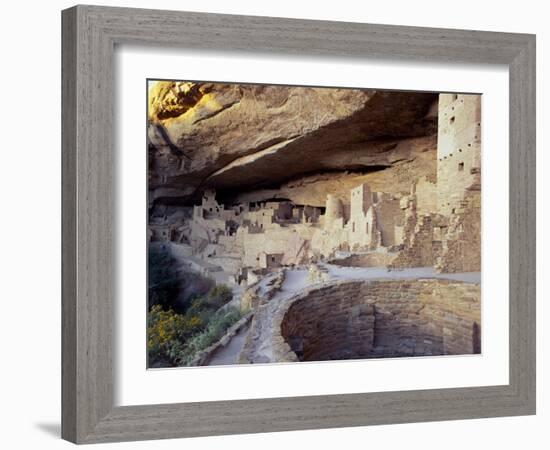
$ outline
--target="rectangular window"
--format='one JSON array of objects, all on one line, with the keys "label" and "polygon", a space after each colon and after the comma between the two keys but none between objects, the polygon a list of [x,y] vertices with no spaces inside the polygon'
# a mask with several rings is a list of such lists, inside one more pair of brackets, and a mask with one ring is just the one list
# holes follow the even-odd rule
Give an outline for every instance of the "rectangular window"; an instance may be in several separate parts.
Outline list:
[{"label": "rectangular window", "polygon": [[463,171],[464,169],[464,163],[462,162],[458,164],[458,171]]}]

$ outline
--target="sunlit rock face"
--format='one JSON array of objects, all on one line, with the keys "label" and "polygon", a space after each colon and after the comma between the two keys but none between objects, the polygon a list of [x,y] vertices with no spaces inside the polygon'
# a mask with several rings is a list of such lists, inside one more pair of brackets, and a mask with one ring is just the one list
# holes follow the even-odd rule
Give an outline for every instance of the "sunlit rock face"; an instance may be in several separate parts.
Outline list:
[{"label": "sunlit rock face", "polygon": [[[339,89],[177,82],[156,82],[149,87],[149,186],[151,203],[186,203],[195,200],[199,188],[214,188],[230,201],[247,194],[256,200],[282,197],[304,204],[322,204],[328,190],[342,184],[342,192],[347,192],[348,186],[362,182],[376,182],[376,173],[383,169],[395,169],[398,182],[388,186],[387,192],[407,190],[411,179],[435,174],[435,159],[437,121],[436,94],[348,89]],[[404,164],[410,164],[418,172],[409,178]],[[317,189],[300,189],[307,182],[315,183]],[[414,165],[415,160],[423,163]]]}]

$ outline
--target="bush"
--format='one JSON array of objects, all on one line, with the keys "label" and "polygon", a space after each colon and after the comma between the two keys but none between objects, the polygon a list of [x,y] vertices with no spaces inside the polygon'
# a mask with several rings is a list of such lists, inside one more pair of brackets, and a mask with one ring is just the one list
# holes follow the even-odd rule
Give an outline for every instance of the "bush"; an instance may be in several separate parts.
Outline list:
[{"label": "bush", "polygon": [[232,290],[225,285],[213,286],[204,296],[194,298],[184,314],[176,312],[171,308],[166,308],[166,304],[156,304],[151,307],[147,319],[147,335],[148,367],[166,367],[180,365],[188,365],[199,351],[203,350],[221,338],[228,328],[242,317],[237,307],[220,309],[232,299]]},{"label": "bush", "polygon": [[185,341],[203,328],[203,322],[199,317],[183,315],[175,313],[171,310],[164,311],[160,305],[155,305],[148,314],[147,323],[147,336],[148,366],[153,367],[172,365],[175,363],[175,356],[181,352]]},{"label": "bush", "polygon": [[192,303],[195,298],[206,296],[209,291],[215,286],[214,280],[194,272],[179,272],[179,290],[176,302],[172,305],[174,309],[181,313],[185,313]]},{"label": "bush", "polygon": [[242,316],[241,312],[236,308],[232,307],[222,310],[218,310],[211,318],[208,324],[204,330],[188,340],[185,346],[176,357],[176,362],[180,365],[186,366],[190,364],[198,352],[204,350],[216,342],[226,333],[227,329],[237,322]]},{"label": "bush", "polygon": [[208,320],[214,312],[231,301],[233,295],[231,289],[225,285],[219,285],[211,288],[205,296],[196,297],[191,301],[191,305],[187,310],[187,314],[197,315],[202,317],[206,316]]},{"label": "bush", "polygon": [[233,295],[231,290],[228,286],[224,285],[218,285],[210,289],[207,295],[207,303],[213,307],[219,308],[227,303],[232,299]]}]

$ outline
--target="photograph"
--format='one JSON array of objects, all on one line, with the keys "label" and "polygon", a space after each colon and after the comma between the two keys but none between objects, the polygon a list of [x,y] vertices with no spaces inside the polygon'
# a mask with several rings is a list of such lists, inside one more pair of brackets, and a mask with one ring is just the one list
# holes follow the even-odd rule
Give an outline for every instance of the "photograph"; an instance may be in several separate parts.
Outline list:
[{"label": "photograph", "polygon": [[147,79],[147,169],[147,368],[310,362],[380,358],[480,355],[481,343],[481,93],[409,91],[176,80]]}]

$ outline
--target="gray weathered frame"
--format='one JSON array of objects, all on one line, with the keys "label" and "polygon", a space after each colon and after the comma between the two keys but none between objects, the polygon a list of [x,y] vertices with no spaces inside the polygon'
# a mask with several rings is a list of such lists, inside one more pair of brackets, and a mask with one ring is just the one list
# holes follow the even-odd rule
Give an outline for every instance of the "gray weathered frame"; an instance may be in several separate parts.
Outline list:
[{"label": "gray weathered frame", "polygon": [[[535,410],[535,39],[532,35],[320,21],[88,6],[76,6],[62,12],[62,107],[62,175],[63,232],[62,261],[62,437],[77,443],[86,443],[260,432],[534,414]],[[369,57],[403,59],[420,61],[504,64],[509,67],[510,87],[510,343],[510,379],[508,385],[481,387],[249,400],[114,407],[112,357],[114,282],[113,241],[114,196],[113,93],[113,46],[120,43],[143,44],[233,51],[362,58]]]}]

